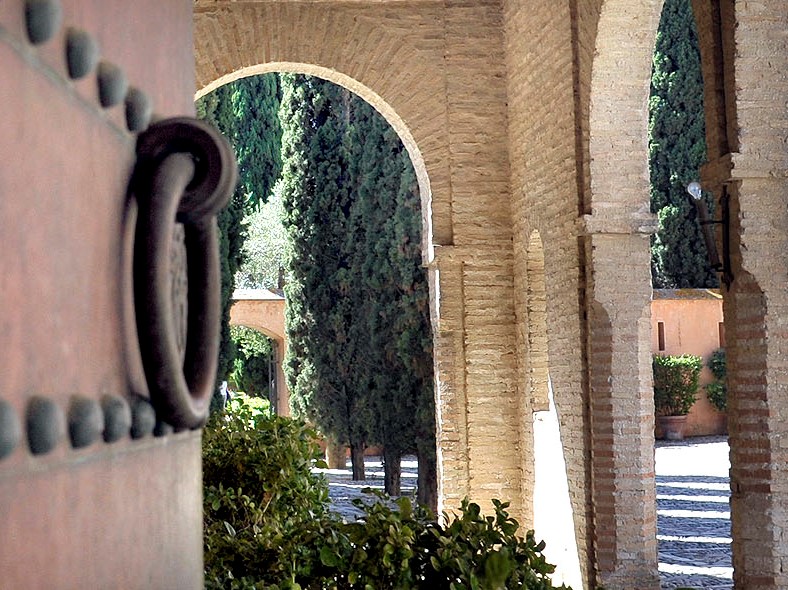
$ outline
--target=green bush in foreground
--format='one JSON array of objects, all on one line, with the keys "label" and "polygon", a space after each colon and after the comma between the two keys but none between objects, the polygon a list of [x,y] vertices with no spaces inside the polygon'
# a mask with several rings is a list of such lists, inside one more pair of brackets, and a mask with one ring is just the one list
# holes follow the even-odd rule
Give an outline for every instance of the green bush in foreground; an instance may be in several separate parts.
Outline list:
[{"label": "green bush in foreground", "polygon": [[379,493],[375,503],[355,502],[365,515],[357,522],[345,523],[328,511],[326,481],[310,472],[318,453],[310,430],[298,422],[267,414],[243,398],[230,402],[227,415],[212,418],[204,435],[206,588],[240,589],[371,590],[428,588],[453,590],[554,589],[549,577],[554,570],[541,553],[545,545],[535,541],[532,531],[518,537],[519,524],[506,511],[508,504],[494,500],[494,515],[484,516],[477,504],[465,500],[456,516],[445,515],[441,525],[429,511],[402,497],[394,503]]},{"label": "green bush in foreground", "polygon": [[297,530],[306,522],[323,517],[327,510],[328,489],[324,479],[311,473],[311,469],[320,456],[313,430],[298,422],[270,414],[267,400],[239,395],[228,403],[225,413],[215,413],[203,432],[204,536],[205,547],[206,585],[214,588],[234,587],[225,584],[234,577],[254,576],[268,579],[276,575],[283,546],[293,530]]}]

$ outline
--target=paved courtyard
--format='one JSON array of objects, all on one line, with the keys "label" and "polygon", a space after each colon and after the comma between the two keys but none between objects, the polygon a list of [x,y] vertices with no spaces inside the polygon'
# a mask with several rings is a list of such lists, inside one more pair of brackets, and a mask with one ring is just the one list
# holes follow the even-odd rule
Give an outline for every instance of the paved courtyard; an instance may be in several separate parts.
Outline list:
[{"label": "paved courtyard", "polygon": [[672,589],[681,587],[723,589],[732,589],[731,540],[729,498],[729,472],[728,445],[726,437],[705,437],[676,442],[658,442],[656,451],[657,505],[658,521],[659,567],[663,589]]},{"label": "paved courtyard", "polygon": [[[659,568],[663,589],[698,588],[725,590],[732,588],[732,579],[728,473],[729,469],[727,439],[723,437],[705,437],[676,442],[658,441],[655,452],[656,460]],[[346,518],[355,518],[359,513],[352,503],[353,499],[362,496],[361,490],[365,487],[383,489],[383,470],[380,457],[369,457],[366,461],[367,482],[353,482],[349,470],[321,470],[329,479],[331,500],[334,509]],[[412,457],[406,457],[403,463],[402,489],[405,494],[414,493],[418,462]]]}]

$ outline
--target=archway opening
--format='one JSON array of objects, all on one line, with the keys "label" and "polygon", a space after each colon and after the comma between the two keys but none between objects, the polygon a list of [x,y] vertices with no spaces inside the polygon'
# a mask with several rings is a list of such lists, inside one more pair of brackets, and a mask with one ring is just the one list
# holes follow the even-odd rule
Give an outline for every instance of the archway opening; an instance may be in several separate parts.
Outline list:
[{"label": "archway opening", "polygon": [[244,326],[231,326],[231,336],[236,348],[236,353],[232,370],[228,376],[228,385],[232,391],[237,391],[249,396],[258,397],[268,400],[272,413],[280,414],[279,399],[277,393],[277,341],[260,331]]},{"label": "archway opening", "polygon": [[[412,137],[394,128],[375,107],[345,87],[321,77],[289,73],[280,78],[279,114],[282,131],[282,167],[280,180],[273,184],[274,197],[279,190],[284,203],[283,221],[290,241],[285,255],[284,290],[288,307],[285,370],[295,412],[315,423],[330,440],[351,446],[355,478],[363,479],[363,447],[377,442],[383,448],[387,492],[399,494],[399,464],[404,453],[415,453],[419,458],[419,499],[434,508],[436,504],[435,420],[430,315],[430,282],[423,266],[425,244],[429,244],[429,200],[420,195],[419,186],[429,189],[423,162],[414,167]],[[246,76],[229,76],[236,85],[269,67],[245,69]],[[242,91],[234,89],[230,100],[249,105],[236,96]],[[349,82],[334,71],[329,75]],[[402,122],[389,110],[389,118]]]},{"label": "archway opening", "polygon": [[[664,407],[664,397],[654,398],[657,419],[655,456],[658,565],[662,582],[702,585],[712,582],[724,584],[732,579],[730,516],[728,505],[730,494],[726,413],[722,396],[713,396],[715,376],[710,369],[715,365],[724,380],[724,327],[718,277],[710,262],[700,220],[686,190],[688,183],[701,180],[701,168],[708,160],[704,82],[697,20],[691,0],[664,0],[655,43],[649,104],[649,162],[652,212],[658,217],[658,228],[652,239],[652,279],[655,290],[651,307],[652,355],[670,358],[675,371],[683,355],[691,355],[702,366],[698,388],[678,434],[662,426],[673,411]],[[708,191],[700,197],[715,218],[714,195]],[[664,369],[655,373],[655,390],[664,391]],[[677,435],[684,438],[684,443],[667,440]],[[715,390],[721,394],[726,391],[724,383]],[[693,543],[704,543],[700,552]],[[684,564],[693,560],[691,571]]]},{"label": "archway opening", "polygon": [[[670,517],[658,502],[673,494],[658,486],[657,476],[653,480],[653,390],[651,363],[652,354],[666,351],[664,344],[669,324],[655,317],[650,296],[646,301],[646,282],[651,275],[645,254],[645,238],[658,230],[655,218],[648,219],[665,203],[653,207],[650,200],[649,135],[660,122],[648,115],[649,88],[652,84],[652,64],[656,84],[679,85],[671,59],[654,53],[667,38],[659,19],[675,13],[677,2],[668,2],[656,1],[606,0],[601,13],[593,68],[590,117],[592,216],[601,219],[601,212],[625,221],[622,228],[606,227],[591,235],[590,242],[598,248],[596,254],[602,262],[594,267],[594,305],[612,331],[612,354],[607,372],[600,366],[590,367],[600,375],[592,384],[592,420],[605,427],[595,429],[591,452],[595,453],[594,478],[596,489],[602,491],[608,480],[616,487],[639,488],[640,506],[644,497],[649,498],[643,511],[635,502],[607,505],[595,498],[597,523],[619,516],[639,514],[633,537],[642,534],[637,544],[643,566],[632,565],[645,578],[651,560],[656,561],[665,584],[677,564],[657,556],[655,537],[663,544],[665,538],[658,530]],[[702,125],[705,117],[708,137],[717,137],[716,105],[708,103],[710,94],[722,96],[715,44],[721,40],[720,22],[709,17],[701,21],[700,54],[704,83],[691,88],[693,103],[707,99],[692,123]],[[677,229],[676,219],[690,209],[682,183],[699,178],[699,167],[708,156],[693,152],[685,133],[692,124],[678,125],[678,119],[671,124],[684,130],[676,142],[686,142],[682,165],[694,167],[694,178],[682,178],[682,172],[668,172],[668,183],[680,186],[679,202],[659,216],[663,223],[657,245],[666,245],[669,231]],[[693,239],[684,238],[663,249],[655,265],[654,277],[661,281],[672,257],[678,269],[695,259],[702,275],[709,276],[702,252],[700,258],[692,248]],[[623,297],[613,289],[615,274],[603,266],[614,260],[613,251],[622,246],[642,263],[624,278],[627,296]],[[691,20],[680,26],[695,26],[691,8],[714,11],[715,2],[681,0],[680,7]],[[628,440],[615,441],[626,416],[639,416],[640,430]],[[639,466],[635,471],[617,470],[611,479],[604,468],[606,453],[613,451],[615,461]],[[640,375],[627,394],[617,391],[627,373]],[[601,583],[617,578],[616,568],[601,564]],[[665,148],[651,143],[651,159],[668,158]],[[598,532],[597,550],[623,551],[623,545],[609,548]],[[717,577],[729,577],[731,572],[710,568]],[[671,287],[705,287],[709,285],[675,283]],[[616,346],[627,339],[634,344],[627,350]],[[714,142],[709,145],[709,159],[716,158]],[[708,330],[716,336],[719,328],[715,320]],[[605,411],[604,404],[612,404],[612,412]],[[652,97],[652,105],[664,99]],[[615,536],[626,540],[626,533]],[[698,228],[690,226],[696,237]]]}]

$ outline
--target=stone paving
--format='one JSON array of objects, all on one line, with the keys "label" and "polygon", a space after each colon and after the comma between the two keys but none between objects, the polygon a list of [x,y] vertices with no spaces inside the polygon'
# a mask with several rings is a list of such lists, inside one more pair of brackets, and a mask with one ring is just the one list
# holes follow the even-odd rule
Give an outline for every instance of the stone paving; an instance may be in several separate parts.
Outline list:
[{"label": "stone paving", "polygon": [[[662,589],[696,588],[727,590],[732,588],[732,578],[728,471],[728,446],[726,437],[703,437],[674,442],[658,441],[655,450],[656,463],[659,567]],[[360,490],[366,487],[383,490],[383,470],[380,458],[368,456],[366,463],[367,482],[353,482],[349,470],[318,470],[328,475],[332,508],[348,520],[357,517],[360,511],[352,505],[353,498],[364,497]],[[413,457],[406,457],[403,463],[402,489],[405,494],[414,494],[418,464]]]},{"label": "stone paving", "polygon": [[[314,471],[325,474],[329,482],[329,493],[332,509],[346,520],[355,519],[363,513],[352,504],[353,500],[359,498],[365,501],[374,501],[375,497],[363,494],[362,489],[369,488],[382,491],[384,486],[384,473],[381,457],[365,457],[365,469],[366,481],[355,481],[351,480],[350,464],[348,460],[348,468],[343,470],[319,469]],[[403,495],[414,495],[417,475],[417,462],[415,457],[408,456],[402,459],[401,491]]]},{"label": "stone paving", "polygon": [[656,460],[659,567],[663,589],[690,588],[702,588],[725,590],[732,588],[731,538],[729,500],[729,472],[728,445],[726,437],[702,437],[675,442],[657,441],[655,456]]}]

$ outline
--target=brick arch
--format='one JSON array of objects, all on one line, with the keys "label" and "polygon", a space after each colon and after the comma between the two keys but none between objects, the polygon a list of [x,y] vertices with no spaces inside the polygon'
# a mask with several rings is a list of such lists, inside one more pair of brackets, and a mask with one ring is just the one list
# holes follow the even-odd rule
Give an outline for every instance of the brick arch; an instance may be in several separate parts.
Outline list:
[{"label": "brick arch", "polygon": [[422,202],[423,236],[423,255],[426,263],[432,258],[432,239],[430,204],[430,183],[424,159],[408,127],[399,115],[375,92],[346,75],[331,69],[311,64],[276,62],[247,67],[225,75],[198,91],[195,98],[199,98],[223,85],[244,77],[274,73],[291,73],[306,74],[327,80],[350,90],[375,108],[387,121],[397,133],[409,154],[417,179]]},{"label": "brick arch", "polygon": [[[499,3],[387,2],[319,2],[194,0],[196,87],[202,89],[226,76],[268,64],[293,64],[311,69],[358,92],[386,115],[419,152],[430,191],[421,195],[432,236],[426,251],[429,267],[434,354],[439,483],[439,510],[456,508],[468,494],[487,506],[493,497],[510,498],[515,515],[520,509],[518,458],[513,454],[498,454],[494,462],[486,460],[499,450],[495,436],[517,435],[517,418],[512,412],[502,416],[489,410],[499,401],[509,407],[515,405],[512,263],[512,240],[507,143],[506,91],[503,34]],[[465,297],[472,288],[483,296]],[[488,327],[494,324],[495,337],[491,338]]]},{"label": "brick arch", "polygon": [[285,303],[284,298],[263,289],[238,289],[233,295],[233,302],[230,312],[230,325],[242,326],[256,330],[272,340],[274,344],[274,361],[276,368],[274,408],[278,415],[289,415],[289,392],[284,374],[283,365],[288,342],[285,330],[284,311]]},{"label": "brick arch", "polygon": [[453,239],[447,143],[445,126],[446,116],[444,74],[420,50],[404,41],[402,36],[375,19],[365,18],[350,10],[334,9],[327,11],[323,5],[305,4],[253,3],[240,6],[222,1],[195,6],[195,55],[198,96],[220,85],[244,76],[277,71],[304,73],[318,76],[344,86],[366,100],[384,116],[398,133],[409,153],[418,177],[425,231],[425,257],[431,256],[432,244],[451,244]]}]

